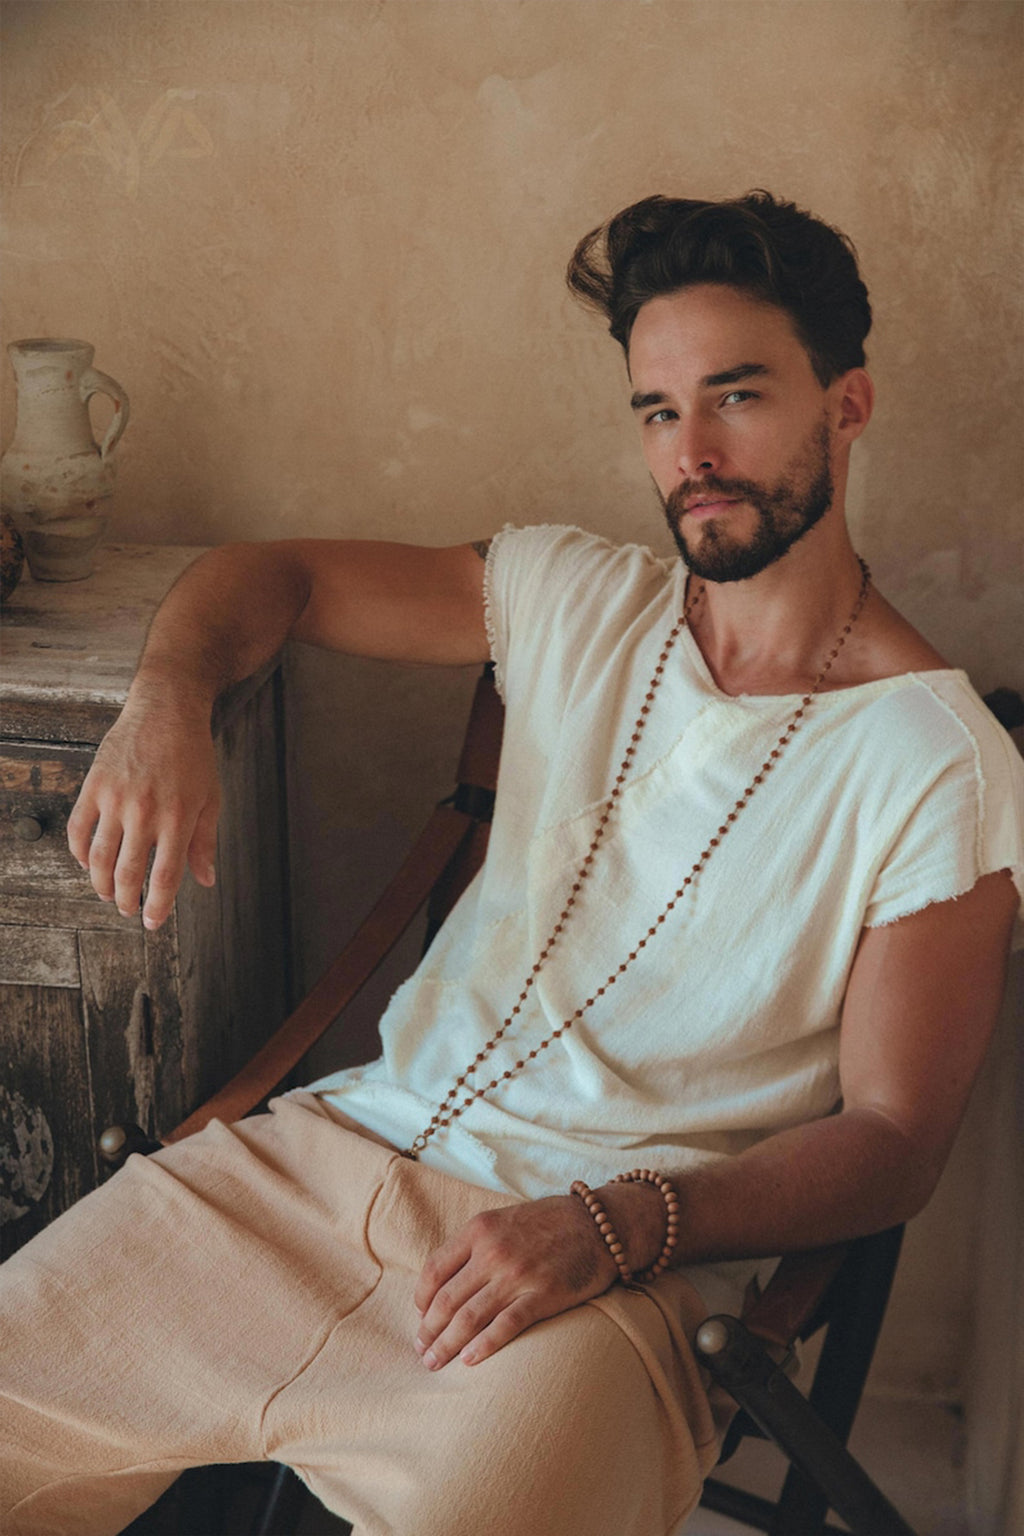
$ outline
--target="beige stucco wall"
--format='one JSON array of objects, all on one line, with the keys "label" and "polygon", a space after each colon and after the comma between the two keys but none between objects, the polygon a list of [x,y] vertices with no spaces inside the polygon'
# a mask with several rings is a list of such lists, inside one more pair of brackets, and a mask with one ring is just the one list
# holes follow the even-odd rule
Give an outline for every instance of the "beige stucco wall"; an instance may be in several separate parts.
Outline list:
[{"label": "beige stucco wall", "polygon": [[[1010,619],[1021,573],[1020,324],[1010,197],[1017,167],[1022,13],[1019,4],[880,0],[335,0],[273,4],[259,0],[10,0],[4,7],[5,340],[33,334],[79,335],[97,344],[97,365],[125,383],[135,413],[123,445],[115,533],[123,539],[200,543],[295,534],[384,536],[442,543],[485,535],[506,521],[572,520],[613,535],[662,542],[656,505],[635,445],[617,349],[565,293],[560,274],[577,236],[627,201],[653,191],[719,196],[764,184],[812,207],[854,236],[877,313],[869,354],[880,397],[875,422],[858,448],[850,511],[856,538],[883,589],[982,686],[1024,686],[1024,655]],[[294,677],[296,893],[302,966],[313,973],[450,771],[450,733],[470,680],[381,668],[302,653]],[[971,1219],[980,1159],[969,1136],[935,1209],[919,1226],[904,1288],[902,1342],[888,1354],[896,1381],[956,1387],[969,1332]],[[923,1290],[939,1309],[930,1340],[917,1324]],[[5,371],[2,395],[9,438],[12,385]]]}]

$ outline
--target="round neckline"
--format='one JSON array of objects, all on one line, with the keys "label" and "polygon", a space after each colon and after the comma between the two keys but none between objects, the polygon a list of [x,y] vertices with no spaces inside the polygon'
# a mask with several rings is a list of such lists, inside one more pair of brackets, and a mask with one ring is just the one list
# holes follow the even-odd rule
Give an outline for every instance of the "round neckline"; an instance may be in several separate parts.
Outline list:
[{"label": "round neckline", "polygon": [[[799,701],[804,695],[799,692],[776,694],[746,693],[730,694],[720,688],[715,681],[701,649],[690,629],[687,625],[680,638],[688,648],[693,662],[708,691],[719,700],[743,704],[759,703],[780,705]],[[824,689],[814,696],[816,701],[846,695],[852,695],[866,690],[887,688],[913,680],[931,677],[953,677],[966,678],[963,668],[948,667],[913,670],[873,679],[839,688]]]}]

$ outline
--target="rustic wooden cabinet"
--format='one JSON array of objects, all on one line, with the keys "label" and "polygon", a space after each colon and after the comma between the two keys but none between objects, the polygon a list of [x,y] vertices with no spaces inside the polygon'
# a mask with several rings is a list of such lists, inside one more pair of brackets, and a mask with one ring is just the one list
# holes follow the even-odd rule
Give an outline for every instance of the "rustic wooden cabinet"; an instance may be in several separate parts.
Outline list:
[{"label": "rustic wooden cabinet", "polygon": [[154,934],[97,898],[66,844],[67,818],[98,744],[123,704],[150,617],[167,589],[200,549],[122,545],[102,550],[94,576],[69,585],[37,583],[26,575],[3,611],[0,697],[0,1244],[11,1252],[102,1178],[95,1141],[106,1124],[135,1122],[153,1136],[169,1130],[242,1064],[286,1015],[291,999],[282,669],[276,662],[219,701],[213,720],[224,793],[214,889],[201,889],[187,875],[170,919]]}]

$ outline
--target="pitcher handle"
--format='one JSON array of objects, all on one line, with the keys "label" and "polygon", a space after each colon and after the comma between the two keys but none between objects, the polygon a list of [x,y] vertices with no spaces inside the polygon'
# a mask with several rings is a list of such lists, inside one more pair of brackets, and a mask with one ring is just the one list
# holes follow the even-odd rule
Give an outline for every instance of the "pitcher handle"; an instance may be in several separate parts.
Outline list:
[{"label": "pitcher handle", "polygon": [[87,402],[93,394],[103,393],[114,401],[114,414],[100,448],[100,457],[106,459],[122,435],[129,420],[129,403],[127,395],[120,384],[109,376],[90,367],[81,374],[80,393],[83,402]]}]

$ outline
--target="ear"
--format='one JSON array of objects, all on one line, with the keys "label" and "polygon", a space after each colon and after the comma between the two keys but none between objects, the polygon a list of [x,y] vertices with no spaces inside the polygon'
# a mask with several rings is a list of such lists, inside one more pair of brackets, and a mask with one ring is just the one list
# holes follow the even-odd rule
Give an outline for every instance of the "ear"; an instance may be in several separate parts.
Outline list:
[{"label": "ear", "polygon": [[862,368],[854,368],[834,381],[831,388],[833,392],[834,428],[836,435],[846,442],[852,442],[863,432],[871,417],[874,401],[874,386],[868,373]]}]

